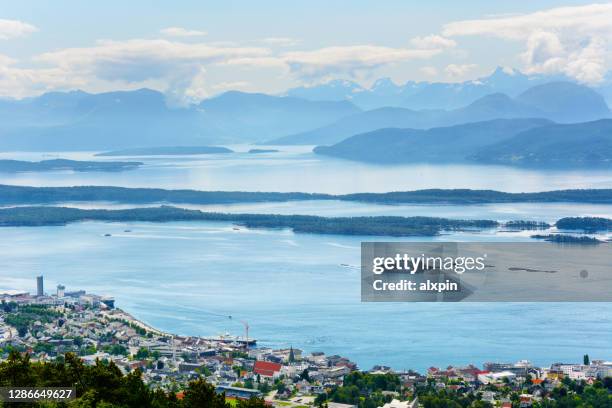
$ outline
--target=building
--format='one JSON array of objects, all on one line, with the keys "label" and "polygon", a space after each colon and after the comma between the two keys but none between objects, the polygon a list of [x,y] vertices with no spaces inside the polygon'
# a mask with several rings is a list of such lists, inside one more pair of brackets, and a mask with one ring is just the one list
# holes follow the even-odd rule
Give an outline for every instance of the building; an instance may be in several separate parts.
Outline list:
[{"label": "building", "polygon": [[42,275],[36,277],[37,287],[37,296],[40,297],[44,296],[44,290],[43,277]]},{"label": "building", "polygon": [[84,290],[79,290],[77,291],[65,292],[65,296],[68,297],[78,298],[86,294],[86,291]]},{"label": "building", "polygon": [[494,372],[484,371],[478,374],[478,379],[482,384],[497,383],[503,381],[505,378],[512,382],[516,378],[516,374],[510,371]]},{"label": "building", "polygon": [[321,370],[320,370],[326,378],[339,378],[344,376],[350,373],[350,369],[348,367],[344,366],[339,366]]},{"label": "building", "polygon": [[253,368],[254,373],[261,376],[261,377],[276,378],[280,375],[281,368],[282,368],[281,364],[271,362],[267,361],[256,361],[254,365],[254,370]]},{"label": "building", "polygon": [[181,362],[180,364],[179,362],[179,372],[196,372],[194,371],[199,370],[202,368],[202,364],[200,363]]},{"label": "building", "polygon": [[107,306],[109,308],[113,309],[114,307],[114,303],[115,301],[113,297],[106,296],[102,296],[100,300],[100,302]]},{"label": "building", "polygon": [[15,301],[19,299],[27,299],[31,298],[29,292],[25,292],[17,290],[8,290],[6,291],[0,292],[0,300],[7,301],[5,302]]},{"label": "building", "polygon": [[58,285],[57,286],[57,297],[59,298],[63,298],[65,295],[65,286],[60,284]]},{"label": "building", "polygon": [[248,399],[252,397],[261,397],[262,393],[258,390],[238,387],[237,387],[220,385],[216,387],[216,392],[219,394],[225,393],[225,397],[244,399]]},{"label": "building", "polygon": [[327,402],[328,408],[356,408],[356,405],[348,404],[333,402]]},{"label": "building", "polygon": [[414,408],[418,406],[417,404],[418,404],[417,398],[416,398],[412,401],[400,401],[396,399],[394,399],[390,402],[389,402],[385,404],[380,408]]}]

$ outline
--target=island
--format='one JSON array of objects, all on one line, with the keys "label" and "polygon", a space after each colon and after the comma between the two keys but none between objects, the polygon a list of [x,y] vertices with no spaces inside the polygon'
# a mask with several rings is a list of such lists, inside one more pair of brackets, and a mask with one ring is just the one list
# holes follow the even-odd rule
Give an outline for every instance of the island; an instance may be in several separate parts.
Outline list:
[{"label": "island", "polygon": [[323,193],[222,191],[173,190],[154,188],[131,188],[108,186],[42,187],[0,185],[0,204],[6,205],[29,204],[47,204],[59,202],[83,202],[110,201],[119,203],[148,204],[155,203],[178,204],[216,204],[281,202],[315,200],[332,200],[390,205],[403,204],[441,204],[464,205],[511,203],[573,203],[612,204],[612,189],[579,189],[524,193],[512,193],[489,190],[451,189],[431,189],[382,193],[327,194]]},{"label": "island", "polygon": [[140,162],[106,161],[82,161],[63,159],[53,159],[35,162],[15,160],[0,160],[0,172],[14,173],[19,172],[33,172],[56,171],[62,171],[67,170],[72,171],[83,172],[106,171],[106,172],[132,170],[144,164]]},{"label": "island", "polygon": [[0,208],[0,226],[58,226],[81,221],[126,222],[211,221],[231,222],[247,228],[290,229],[298,233],[402,237],[413,236],[435,236],[446,230],[474,230],[497,227],[499,222],[490,220],[455,220],[443,218],[427,217],[376,216],[368,217],[330,217],[298,215],[252,214],[239,214],[206,212],[167,206],[113,210],[97,209],[81,209],[66,207],[39,206]]},{"label": "island", "polygon": [[132,148],[99,153],[95,156],[142,156],[165,155],[195,155],[208,154],[233,153],[232,150],[224,147],[216,146],[162,146],[160,147],[154,147]]},{"label": "island", "polygon": [[560,234],[548,234],[546,235],[532,235],[531,238],[536,239],[542,240],[555,243],[566,244],[592,245],[597,244],[605,242],[594,237],[584,236],[579,236]]},{"label": "island", "polygon": [[248,153],[253,154],[270,153],[274,153],[279,152],[279,150],[273,149],[250,149],[248,152]]},{"label": "island", "polygon": [[612,230],[612,220],[610,219],[598,217],[566,217],[557,221],[556,226],[558,229],[571,230],[577,230],[593,232],[602,231],[608,231]]},{"label": "island", "polygon": [[512,220],[514,221],[509,221],[504,224],[504,227],[509,230],[540,230],[547,229],[551,227],[549,223],[538,221],[530,221]]}]

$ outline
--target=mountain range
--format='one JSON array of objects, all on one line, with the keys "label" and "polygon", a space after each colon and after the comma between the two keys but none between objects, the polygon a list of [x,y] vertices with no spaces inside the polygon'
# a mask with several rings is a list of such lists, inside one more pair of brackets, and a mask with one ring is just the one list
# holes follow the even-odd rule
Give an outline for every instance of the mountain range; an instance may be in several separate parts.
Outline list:
[{"label": "mountain range", "polygon": [[353,160],[384,164],[395,164],[415,162],[447,163],[452,162],[465,162],[467,157],[483,147],[504,141],[523,131],[548,125],[554,123],[544,119],[496,119],[494,120],[428,129],[402,129],[396,128],[380,129],[350,137],[332,146],[319,146],[314,149],[315,153]]},{"label": "mountain range", "polygon": [[[460,84],[408,83],[399,88],[391,80],[381,79],[368,91],[349,81],[324,84],[319,87],[294,89],[282,96],[230,91],[185,107],[169,107],[162,93],[148,89],[93,94],[81,91],[51,92],[35,97],[18,100],[0,99],[0,150],[9,151],[23,150],[54,151],[83,150],[100,151],[171,146],[184,147],[222,145],[238,143],[332,145],[354,135],[386,128],[426,129],[499,119],[538,118],[561,123],[576,123],[611,117],[605,99],[592,88],[566,81],[549,81],[555,77],[529,77],[518,72],[499,69],[488,77]],[[416,109],[405,108],[408,95],[421,103]],[[379,102],[365,103],[366,98],[374,98]],[[315,96],[324,100],[312,100]]]},{"label": "mountain range", "polygon": [[402,164],[419,162],[440,164],[468,162],[550,168],[571,167],[591,168],[612,166],[612,119],[604,119],[590,122],[571,124],[556,124],[544,119],[499,119],[490,121],[473,123],[425,130],[409,129],[382,129],[353,136],[332,146],[319,146],[314,149],[314,153],[352,160],[383,164]]},{"label": "mountain range", "polygon": [[588,87],[568,82],[551,82],[530,88],[514,98],[502,93],[489,94],[478,99],[465,107],[452,110],[424,110],[418,111],[402,108],[381,108],[363,112],[341,119],[331,125],[269,141],[273,145],[332,145],[354,135],[386,128],[403,128],[422,129],[498,119],[525,118],[541,118],[559,122],[583,122],[610,117],[610,111],[603,97]]},{"label": "mountain range", "polygon": [[0,150],[31,150],[50,151],[73,150],[104,150],[164,146],[191,146],[234,143],[256,142],[325,125],[346,116],[358,113],[360,109],[347,101],[332,102],[328,101],[316,102],[287,97],[231,92],[204,101],[200,104],[181,108],[169,108],[162,93],[147,89],[91,94],[80,91],[47,93],[35,98],[0,101]]},{"label": "mountain range", "polygon": [[[329,100],[336,101],[345,100],[350,101],[364,110],[370,110],[389,106],[406,108],[415,110],[432,109],[439,109],[450,110],[465,106],[486,95],[497,93],[504,93],[510,96],[514,97],[535,86],[550,82],[574,82],[571,78],[561,75],[527,75],[515,69],[498,67],[490,75],[473,80],[450,83],[443,82],[409,81],[403,84],[397,84],[387,77],[376,80],[370,88],[366,88],[353,81],[345,80],[335,80],[313,86],[293,88],[287,91],[285,95],[311,100]],[[594,90],[604,96],[608,104],[612,106],[612,72],[601,85],[594,86]]]},{"label": "mountain range", "polygon": [[519,133],[513,137],[483,148],[468,157],[468,160],[478,161],[484,163],[538,167],[562,168],[577,167],[591,168],[600,167],[612,168],[612,119],[603,119],[596,121],[572,124],[549,124],[542,127],[529,129]]}]

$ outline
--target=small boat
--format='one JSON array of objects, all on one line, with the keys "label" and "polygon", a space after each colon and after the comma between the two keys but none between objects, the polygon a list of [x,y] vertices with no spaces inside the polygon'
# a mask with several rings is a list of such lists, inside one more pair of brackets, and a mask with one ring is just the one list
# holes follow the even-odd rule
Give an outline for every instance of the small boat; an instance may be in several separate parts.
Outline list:
[{"label": "small boat", "polygon": [[128,229],[127,229],[123,231],[126,233],[130,233],[132,231]]},{"label": "small boat", "polygon": [[113,236],[109,233],[104,234],[105,237],[109,237]]}]

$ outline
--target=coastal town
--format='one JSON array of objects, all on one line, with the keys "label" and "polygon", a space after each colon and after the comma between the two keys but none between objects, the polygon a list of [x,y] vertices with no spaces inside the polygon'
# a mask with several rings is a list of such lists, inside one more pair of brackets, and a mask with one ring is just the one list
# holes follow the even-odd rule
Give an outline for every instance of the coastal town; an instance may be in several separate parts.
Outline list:
[{"label": "coastal town", "polygon": [[44,292],[44,280],[42,276],[36,278],[36,294],[17,291],[0,292],[0,361],[6,360],[11,352],[27,353],[32,361],[45,362],[61,358],[68,353],[74,353],[87,365],[112,362],[125,374],[139,370],[145,383],[152,387],[180,395],[185,384],[202,377],[229,400],[242,400],[254,397],[263,398],[267,404],[278,407],[300,408],[325,405],[330,408],[410,408],[435,406],[428,403],[431,392],[474,397],[482,406],[521,407],[541,406],[542,402],[577,392],[579,387],[599,386],[609,394],[612,386],[612,361],[591,360],[586,354],[580,362],[554,363],[546,367],[537,367],[525,360],[516,362],[487,362],[481,367],[470,365],[459,367],[430,367],[424,374],[413,371],[395,371],[389,367],[376,366],[365,371],[347,358],[318,351],[307,353],[297,348],[274,349],[258,346],[256,340],[248,337],[248,326],[244,337],[226,335],[212,338],[174,335],[157,330],[116,307],[113,298],[89,293],[83,290],[69,291],[59,284],[52,295]]}]

